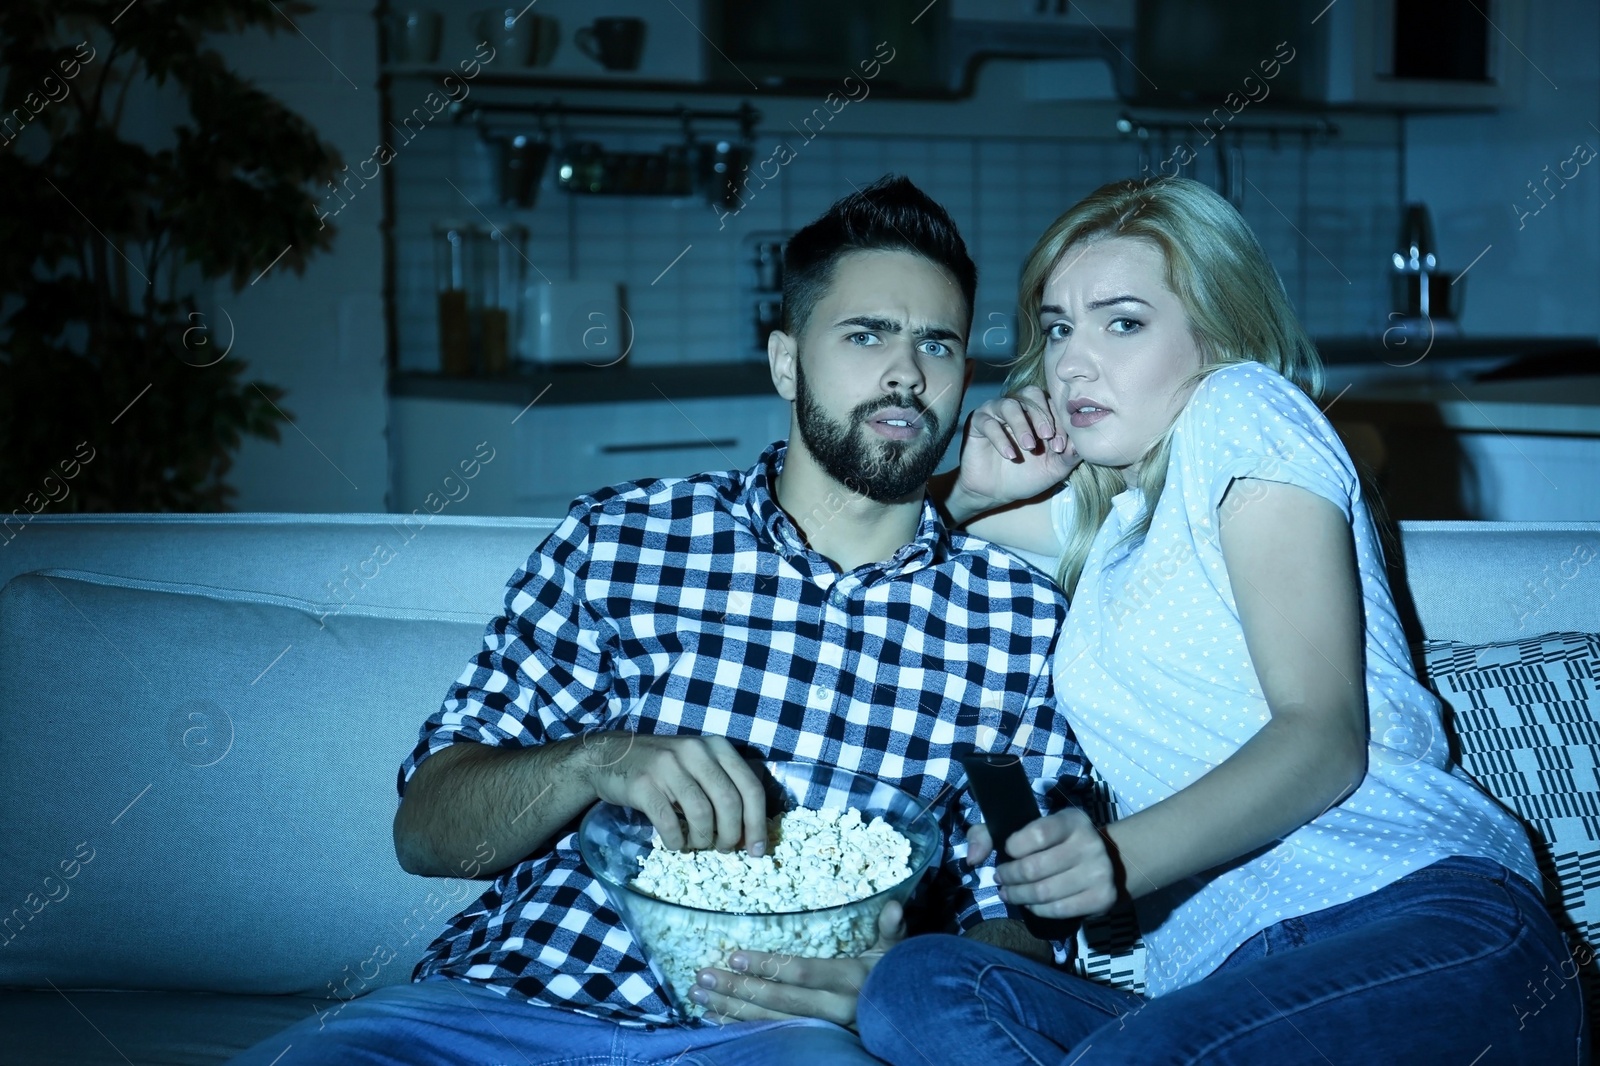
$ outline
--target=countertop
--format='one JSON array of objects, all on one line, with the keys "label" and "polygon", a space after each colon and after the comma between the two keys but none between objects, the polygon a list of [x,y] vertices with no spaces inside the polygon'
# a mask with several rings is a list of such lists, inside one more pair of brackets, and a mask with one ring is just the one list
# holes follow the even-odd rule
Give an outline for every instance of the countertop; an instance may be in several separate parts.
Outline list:
[{"label": "countertop", "polygon": [[[587,366],[524,368],[499,378],[453,377],[436,372],[404,371],[390,376],[390,396],[397,397],[502,403],[523,406],[537,399],[543,404],[576,404],[738,396],[773,395],[773,386],[769,366],[764,362],[595,367]],[[974,382],[1004,382],[1007,367],[1002,364],[975,361]]]},{"label": "countertop", "polygon": [[1363,421],[1438,426],[1457,431],[1600,436],[1600,374],[1491,381],[1456,380],[1393,384],[1372,383],[1351,385],[1349,391],[1328,405],[1328,416],[1335,421]]},{"label": "countertop", "polygon": [[[1364,338],[1320,338],[1316,343],[1329,372],[1327,396],[1342,405],[1376,404],[1438,410],[1449,426],[1508,429],[1505,420],[1515,414],[1515,425],[1550,427],[1517,429],[1521,432],[1600,432],[1600,353],[1581,365],[1588,372],[1568,378],[1547,376],[1515,381],[1474,381],[1479,373],[1526,357],[1530,361],[1596,348],[1594,337],[1492,338],[1436,338],[1431,346],[1416,339],[1407,344]],[[579,404],[771,394],[772,383],[766,362],[749,362],[685,365],[521,367],[502,377],[451,377],[438,372],[400,371],[390,376],[391,397],[468,401],[524,406],[537,399],[543,404]],[[1009,364],[975,359],[974,383],[1003,383]]]}]

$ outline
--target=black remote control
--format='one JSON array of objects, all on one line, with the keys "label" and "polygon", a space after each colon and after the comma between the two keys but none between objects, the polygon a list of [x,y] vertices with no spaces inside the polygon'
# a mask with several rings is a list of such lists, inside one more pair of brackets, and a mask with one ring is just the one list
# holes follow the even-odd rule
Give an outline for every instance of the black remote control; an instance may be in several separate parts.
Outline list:
[{"label": "black remote control", "polygon": [[[1042,816],[1019,758],[1015,755],[974,753],[961,758],[971,790],[979,806],[994,845],[997,863],[1008,861],[1003,847],[1011,835]],[[1012,910],[1034,936],[1046,940],[1073,940],[1081,920],[1074,918],[1045,918],[1020,905],[1011,905]]]}]

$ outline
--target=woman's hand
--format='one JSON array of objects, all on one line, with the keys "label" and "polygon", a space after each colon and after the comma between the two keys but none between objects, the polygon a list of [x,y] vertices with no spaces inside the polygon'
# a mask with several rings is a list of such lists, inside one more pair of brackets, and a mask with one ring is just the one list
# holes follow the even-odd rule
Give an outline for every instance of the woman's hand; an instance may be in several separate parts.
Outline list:
[{"label": "woman's hand", "polygon": [[[1043,918],[1069,918],[1100,915],[1112,908],[1119,895],[1116,864],[1108,850],[1105,840],[1083,810],[1069,808],[1036,820],[1012,834],[995,870],[1002,898],[1011,904],[1024,907]],[[994,847],[986,825],[973,826],[968,835],[968,862],[975,866],[986,860]]]},{"label": "woman's hand", "polygon": [[1057,425],[1044,390],[1030,385],[1015,395],[992,400],[978,407],[969,418],[962,449],[960,470],[947,507],[960,520],[1038,496],[1060,485],[1080,460],[1063,430]]}]

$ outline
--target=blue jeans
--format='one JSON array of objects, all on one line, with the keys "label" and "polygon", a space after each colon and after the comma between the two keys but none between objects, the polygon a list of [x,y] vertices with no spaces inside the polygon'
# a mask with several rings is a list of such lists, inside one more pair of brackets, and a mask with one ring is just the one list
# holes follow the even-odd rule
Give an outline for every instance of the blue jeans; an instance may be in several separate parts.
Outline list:
[{"label": "blue jeans", "polygon": [[645,1031],[559,1009],[507,998],[468,981],[434,978],[417,983],[385,987],[293,1026],[234,1058],[229,1066],[355,1066],[719,1066],[818,1066],[822,1064],[876,1064],[854,1033],[824,1021],[743,1022],[721,1026],[667,1026]]},{"label": "blue jeans", "polygon": [[1207,978],[1153,1000],[1078,978],[997,948],[949,935],[915,937],[896,947],[876,966],[863,990],[858,1023],[867,1049],[895,1066],[1038,1064],[1061,1066],[1270,1063],[1274,1066],[1410,1063],[1488,1066],[1492,1063],[1588,1064],[1589,1049],[1576,963],[1533,887],[1489,860],[1456,857],[1433,864],[1363,898],[1277,924],[1252,937]]}]

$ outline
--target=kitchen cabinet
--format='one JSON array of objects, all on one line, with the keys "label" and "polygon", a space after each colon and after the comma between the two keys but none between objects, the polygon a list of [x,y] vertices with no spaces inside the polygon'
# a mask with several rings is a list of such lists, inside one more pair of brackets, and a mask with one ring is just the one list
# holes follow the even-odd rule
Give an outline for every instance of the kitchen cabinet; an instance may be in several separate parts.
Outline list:
[{"label": "kitchen cabinet", "polygon": [[[774,394],[770,395],[604,403],[532,404],[519,410],[515,405],[399,396],[392,400],[395,508],[408,514],[433,494],[449,498],[450,491],[462,496],[448,513],[560,516],[574,497],[604,486],[632,480],[748,466],[767,444],[788,434],[789,405]],[[444,485],[445,476],[461,481],[454,456],[471,457],[486,447],[495,455],[470,486]]]},{"label": "kitchen cabinet", "polygon": [[1328,413],[1355,453],[1376,471],[1379,490],[1393,519],[1458,519],[1500,521],[1600,521],[1600,375],[1498,381],[1439,381],[1411,384],[1354,386]]},{"label": "kitchen cabinet", "polygon": [[[392,509],[401,513],[560,516],[577,495],[624,481],[748,467],[770,442],[789,436],[790,405],[772,391],[744,395],[584,403],[513,403],[412,395],[391,398]],[[1001,382],[988,381],[969,388],[963,414],[1001,392]],[[959,430],[940,468],[959,459]]]},{"label": "kitchen cabinet", "polygon": [[562,514],[573,497],[606,485],[643,478],[683,476],[705,471],[747,467],[766,445],[788,434],[789,404],[774,394],[765,396],[562,406],[533,411],[519,423],[515,447],[517,499],[527,514]]}]

